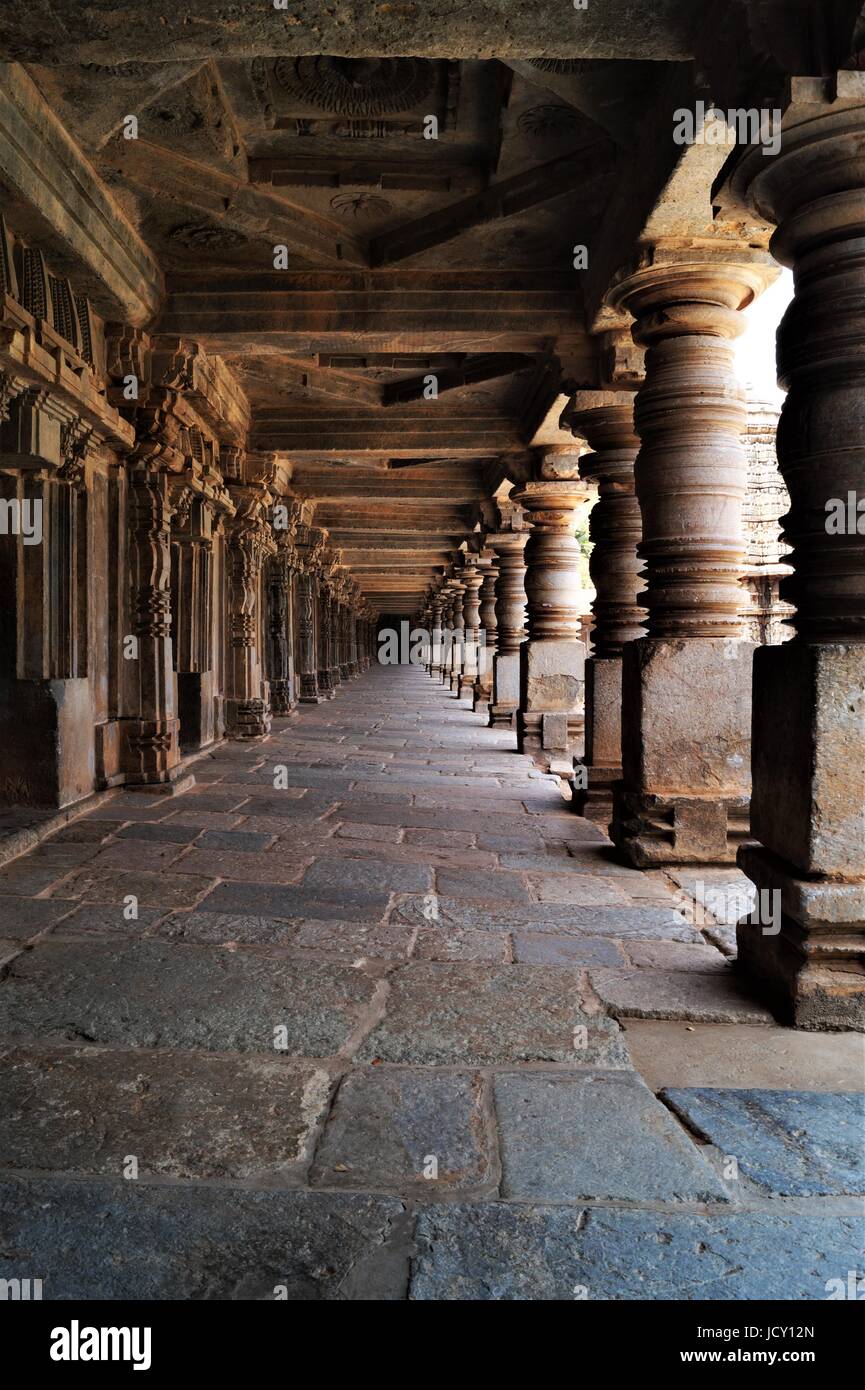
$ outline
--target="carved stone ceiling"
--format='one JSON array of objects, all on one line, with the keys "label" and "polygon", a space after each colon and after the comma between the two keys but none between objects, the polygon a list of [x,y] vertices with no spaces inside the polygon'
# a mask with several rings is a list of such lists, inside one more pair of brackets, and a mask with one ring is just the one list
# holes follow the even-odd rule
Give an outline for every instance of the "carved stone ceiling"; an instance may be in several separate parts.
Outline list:
[{"label": "carved stone ceiling", "polygon": [[[507,474],[518,477],[537,424],[549,410],[557,365],[582,385],[593,385],[593,365],[583,321],[580,276],[573,267],[574,246],[591,244],[643,102],[668,64],[589,58],[342,57],[235,53],[217,44],[218,58],[151,61],[120,36],[111,53],[93,39],[78,44],[84,61],[62,62],[62,49],[41,50],[27,70],[156,257],[166,276],[166,299],[157,329],[200,340],[234,369],[252,404],[252,447],[279,451],[293,461],[298,490],[317,499],[316,523],[327,526],[371,598],[410,613],[450,551],[474,531],[484,501]],[[137,138],[127,138],[130,115],[137,120]],[[183,51],[182,35],[166,52]]]}]

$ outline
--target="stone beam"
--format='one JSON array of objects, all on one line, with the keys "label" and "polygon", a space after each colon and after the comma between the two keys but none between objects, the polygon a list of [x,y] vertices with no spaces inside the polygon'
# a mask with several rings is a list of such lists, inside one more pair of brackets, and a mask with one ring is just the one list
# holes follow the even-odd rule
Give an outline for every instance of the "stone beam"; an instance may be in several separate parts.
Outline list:
[{"label": "stone beam", "polygon": [[[522,172],[434,213],[427,212],[423,216],[372,239],[370,245],[370,259],[373,266],[385,266],[454,240],[464,232],[479,225],[503,220],[572,192],[576,188],[586,188],[590,203],[592,181],[608,178],[611,144],[605,138],[575,152],[560,156],[543,165]],[[587,230],[574,227],[574,242],[586,241]]]},{"label": "stone beam", "polygon": [[[526,355],[514,354],[490,354],[468,358],[457,368],[436,373],[437,394],[471,385],[496,379],[535,367],[535,358]],[[428,373],[426,375],[386,385],[383,394],[383,404],[387,406],[425,398],[428,384]]]},{"label": "stone beam", "polygon": [[501,271],[380,271],[325,270],[314,272],[191,274],[172,277],[160,331],[193,337],[226,354],[253,347],[277,348],[292,355],[355,352],[360,337],[366,353],[547,352],[556,344],[566,343],[571,351],[587,350],[580,296],[573,274]]},{"label": "stone beam", "polygon": [[93,5],[92,0],[66,0],[60,12],[54,0],[6,0],[0,44],[0,58],[43,63],[118,63],[133,60],[145,62],[264,55],[287,56],[314,54],[456,57],[540,56],[687,60],[708,0],[604,0],[578,11],[555,0],[540,0],[528,7],[510,0],[491,0],[456,11],[446,0],[433,0],[425,6],[372,6],[360,0],[329,10],[315,0],[300,0],[286,9],[272,5],[214,6],[211,0],[188,0],[175,8],[147,0],[119,0],[109,8]]},{"label": "stone beam", "polygon": [[28,74],[17,62],[0,66],[0,173],[8,219],[25,239],[38,243],[57,268],[73,279],[103,317],[140,325],[155,317],[163,296],[163,278],[155,260],[78,147],[54,115]]},{"label": "stone beam", "polygon": [[423,413],[354,414],[318,413],[297,408],[293,410],[261,409],[255,415],[252,430],[252,448],[287,451],[297,457],[307,453],[311,459],[332,456],[342,458],[347,454],[386,453],[395,458],[427,457],[434,452],[475,456],[503,451],[519,446],[518,420],[497,414],[457,413],[432,400]]}]

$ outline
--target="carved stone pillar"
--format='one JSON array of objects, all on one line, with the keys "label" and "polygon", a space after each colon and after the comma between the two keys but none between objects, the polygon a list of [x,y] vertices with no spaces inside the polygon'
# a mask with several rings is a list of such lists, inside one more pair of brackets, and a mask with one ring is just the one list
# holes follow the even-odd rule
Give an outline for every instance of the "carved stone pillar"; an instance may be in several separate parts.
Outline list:
[{"label": "carved stone pillar", "polygon": [[184,751],[200,749],[213,741],[216,736],[214,702],[212,623],[214,510],[208,501],[196,496],[180,476],[171,486],[173,512],[172,525],[172,640],[174,665],[176,673],[181,746]]},{"label": "carved stone pillar", "polygon": [[461,696],[473,693],[478,673],[480,629],[480,590],[483,580],[483,575],[477,564],[476,557],[470,556],[459,573],[465,591],[463,601],[464,633],[464,648],[457,694]]},{"label": "carved stone pillar", "polygon": [[748,459],[748,485],[743,516],[746,539],[746,564],[743,580],[743,597],[742,616],[748,640],[758,645],[777,645],[793,637],[793,627],[785,625],[795,612],[794,607],[780,599],[780,581],[792,572],[785,559],[790,549],[781,540],[781,518],[788,512],[790,498],[778,467],[776,438],[780,408],[772,403],[749,400],[745,442]]},{"label": "carved stone pillar", "polygon": [[493,659],[492,697],[489,709],[489,725],[513,726],[519,706],[520,684],[520,648],[526,638],[525,548],[530,534],[527,530],[505,530],[488,535],[487,541],[495,555],[498,572],[495,582],[495,612],[497,649]]},{"label": "carved stone pillar", "polygon": [[588,391],[576,393],[568,418],[574,434],[586,439],[593,452],[580,458],[580,476],[599,485],[599,498],[590,515],[590,535],[593,545],[589,568],[596,594],[593,606],[593,655],[586,660],[586,721],[585,774],[574,795],[574,809],[598,819],[609,819],[613,808],[612,784],[621,778],[622,654],[624,644],[643,636],[644,611],[636,598],[642,586],[637,548],[641,535],[641,517],[635,492],[634,464],[639,448],[633,419],[634,394],[626,391]]},{"label": "carved stone pillar", "polygon": [[644,534],[638,550],[646,568],[647,637],[626,644],[623,652],[622,781],[615,786],[612,838],[637,866],[695,862],[729,863],[748,830],[752,645],[743,640],[740,581],[744,565],[743,504],[747,482],[747,460],[741,436],[746,422],[745,397],[735,378],[732,343],[745,326],[740,312],[758,296],[773,274],[767,255],[728,242],[685,249],[645,248],[639,268],[623,276],[609,298],[614,308],[634,314],[634,341],[646,347],[646,381],[636,397],[635,422],[641,445],[634,472]]},{"label": "carved stone pillar", "polygon": [[317,585],[315,574],[305,565],[298,574],[298,597],[299,603],[298,622],[299,628],[298,641],[299,663],[299,699],[301,703],[319,703],[324,697],[319,690],[318,679],[316,621]]},{"label": "carved stone pillar", "polygon": [[318,689],[320,695],[327,699],[334,698],[335,694],[332,677],[330,656],[331,636],[331,607],[327,581],[323,573],[319,572],[316,577],[316,588],[315,592],[317,649],[316,654]]},{"label": "carved stone pillar", "polygon": [[781,596],[796,605],[795,640],[757,650],[754,667],[752,834],[761,843],[742,847],[739,865],[780,910],[770,926],[765,913],[738,928],[739,965],[766,993],[784,1017],[807,1029],[865,1029],[865,411],[865,73],[839,72],[836,79],[793,78],[781,152],[771,159],[742,158],[733,183],[749,207],[777,226],[771,250],[795,275],[795,294],[778,334],[779,381],[788,388],[777,437],[780,468],[791,498],[783,535],[792,546],[793,576],[781,582]]},{"label": "carved stone pillar", "polygon": [[284,716],[292,714],[296,710],[298,701],[295,686],[293,597],[297,560],[292,533],[288,530],[275,533],[276,553],[270,559],[267,566],[268,622],[268,671],[271,707],[274,714]]},{"label": "carved stone pillar", "polygon": [[442,652],[442,633],[444,602],[440,592],[433,596],[430,606],[431,637],[430,658],[428,668],[430,675],[434,677],[439,674],[441,668]]},{"label": "carved stone pillar", "polygon": [[578,478],[565,479],[542,479],[529,482],[511,496],[528,514],[530,529],[525,551],[528,636],[520,651],[520,701],[516,723],[519,749],[551,763],[566,759],[573,750],[574,731],[583,724],[585,646],[579,639],[581,585],[579,569],[580,549],[575,536],[577,510],[587,499],[588,489]]},{"label": "carved stone pillar", "polygon": [[227,524],[227,558],[229,609],[229,648],[227,670],[226,724],[229,736],[241,739],[260,737],[270,732],[271,716],[268,685],[263,670],[264,637],[263,570],[265,560],[276,552],[266,514],[271,495],[260,485],[232,484],[230,491],[238,512]]},{"label": "carved stone pillar", "polygon": [[497,648],[497,628],[495,587],[499,572],[492,552],[486,551],[478,558],[478,568],[481,576],[480,599],[480,615],[481,639],[478,649],[478,672],[473,689],[473,709],[489,705],[492,696],[493,663]]},{"label": "carved stone pillar", "polygon": [[453,578],[446,579],[443,591],[442,625],[443,623],[440,674],[440,679],[442,684],[449,684],[451,667],[453,661],[454,631],[454,617],[456,597]]},{"label": "carved stone pillar", "polygon": [[129,545],[132,603],[132,634],[135,639],[134,655],[128,669],[134,693],[134,715],[126,722],[124,762],[129,783],[165,783],[175,779],[180,758],[179,731],[171,637],[171,527],[172,511],[170,478],[164,473],[141,462],[129,469]]},{"label": "carved stone pillar", "polygon": [[452,581],[453,602],[451,623],[452,635],[449,680],[450,690],[459,693],[464,656],[465,638],[465,619],[464,612],[465,586],[458,578]]}]

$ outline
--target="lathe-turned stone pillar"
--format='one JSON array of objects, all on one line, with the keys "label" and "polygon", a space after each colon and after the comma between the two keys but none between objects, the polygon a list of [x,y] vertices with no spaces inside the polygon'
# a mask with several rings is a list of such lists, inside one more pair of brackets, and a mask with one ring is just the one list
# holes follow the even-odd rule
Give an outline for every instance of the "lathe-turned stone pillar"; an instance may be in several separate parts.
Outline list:
[{"label": "lathe-turned stone pillar", "polygon": [[593,655],[586,660],[586,737],[583,775],[577,778],[573,808],[598,819],[610,819],[613,807],[612,785],[621,778],[622,654],[624,644],[643,636],[645,612],[637,600],[642,584],[637,548],[641,535],[640,511],[635,492],[634,465],[640,445],[634,426],[634,394],[626,391],[578,391],[567,416],[574,434],[586,439],[593,452],[580,457],[580,476],[599,485],[598,500],[590,513],[590,537],[593,545],[589,569],[596,593],[593,605]]},{"label": "lathe-turned stone pillar", "polygon": [[459,574],[465,590],[463,602],[464,628],[464,648],[458,690],[460,696],[473,693],[479,667],[480,615],[480,591],[483,580],[483,572],[479,569],[476,556],[469,556]]},{"label": "lathe-turned stone pillar", "polygon": [[492,552],[485,551],[478,557],[478,567],[481,577],[481,585],[479,594],[480,628],[481,635],[478,651],[478,670],[473,689],[473,709],[488,705],[492,697],[493,663],[497,648],[497,627],[495,587],[499,572]]},{"label": "lathe-turned stone pillar", "polygon": [[645,382],[636,398],[635,423],[641,445],[634,472],[643,526],[639,554],[645,565],[648,636],[626,644],[623,652],[622,781],[615,786],[612,839],[639,867],[672,862],[733,862],[738,844],[748,834],[752,644],[743,641],[741,580],[745,548],[742,513],[747,481],[747,460],[742,438],[746,420],[745,396],[734,375],[733,342],[745,326],[740,312],[759,295],[774,273],[767,255],[730,242],[686,249],[645,248],[638,269],[623,276],[609,298],[614,308],[634,314],[634,341],[646,347]]},{"label": "lathe-turned stone pillar", "polygon": [[464,610],[465,586],[460,579],[455,579],[452,584],[453,598],[450,666],[448,682],[452,691],[459,693],[465,645],[465,621]]},{"label": "lathe-turned stone pillar", "polygon": [[496,651],[493,660],[492,698],[489,709],[489,725],[513,726],[519,706],[520,682],[520,648],[526,639],[525,549],[529,534],[528,529],[501,530],[488,536],[487,541],[496,556],[498,575],[495,582]]},{"label": "lathe-turned stone pillar", "polygon": [[796,610],[780,598],[780,581],[792,571],[786,560],[789,550],[781,538],[781,519],[788,512],[790,499],[778,466],[776,439],[780,407],[768,402],[749,399],[745,443],[748,460],[748,484],[744,512],[746,543],[746,564],[743,579],[743,600],[742,613],[747,639],[758,645],[777,645],[793,637],[793,628],[786,624]]},{"label": "lathe-turned stone pillar", "polygon": [[579,640],[581,584],[579,569],[580,548],[575,536],[578,510],[588,497],[588,489],[579,478],[534,480],[525,484],[511,496],[528,513],[530,531],[525,550],[528,640],[520,647],[520,700],[517,719],[518,748],[552,764],[562,764],[574,752],[574,734],[583,724],[585,645]]},{"label": "lathe-turned stone pillar", "polygon": [[778,226],[771,247],[778,260],[794,269],[795,293],[778,333],[779,382],[788,389],[778,432],[778,458],[791,500],[783,534],[792,547],[793,576],[781,583],[781,596],[796,605],[795,640],[757,650],[754,666],[752,834],[761,843],[742,848],[739,865],[781,910],[771,926],[764,918],[738,925],[739,965],[768,995],[784,1018],[810,1029],[865,1028],[865,409],[865,73],[843,71],[835,80],[793,79],[781,153],[771,160],[742,159],[733,180],[747,206]]},{"label": "lathe-turned stone pillar", "polygon": [[432,599],[430,604],[431,642],[428,668],[430,675],[434,677],[440,673],[442,657],[442,635],[444,600],[439,592]]},{"label": "lathe-turned stone pillar", "polygon": [[454,586],[455,581],[450,577],[445,583],[443,594],[443,610],[442,614],[443,628],[440,679],[442,684],[449,685],[451,668],[454,657],[454,624],[456,597]]}]

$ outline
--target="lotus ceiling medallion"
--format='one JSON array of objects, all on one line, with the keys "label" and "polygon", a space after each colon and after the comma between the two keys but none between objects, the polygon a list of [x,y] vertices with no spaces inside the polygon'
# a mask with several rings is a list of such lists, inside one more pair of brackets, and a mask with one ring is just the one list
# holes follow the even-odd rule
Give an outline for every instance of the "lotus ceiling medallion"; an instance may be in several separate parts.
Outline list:
[{"label": "lotus ceiling medallion", "polygon": [[414,58],[380,58],[352,59],[323,56],[276,59],[274,75],[280,85],[311,105],[334,114],[349,117],[376,117],[407,110],[416,105],[432,88],[435,69],[432,61]]}]

